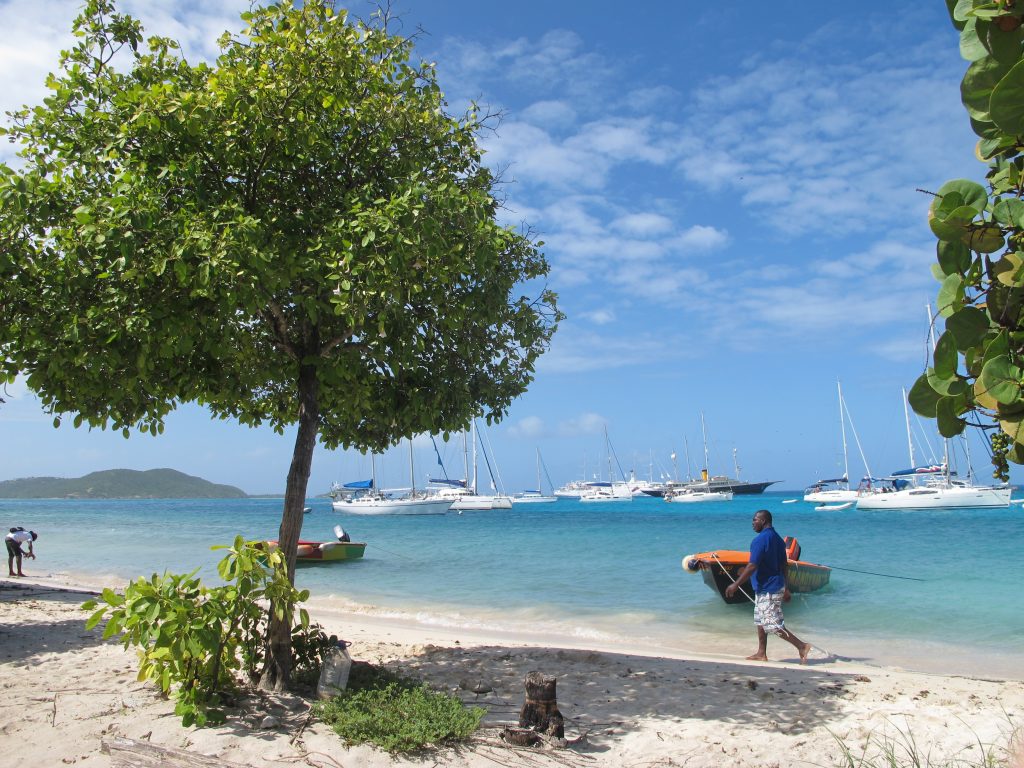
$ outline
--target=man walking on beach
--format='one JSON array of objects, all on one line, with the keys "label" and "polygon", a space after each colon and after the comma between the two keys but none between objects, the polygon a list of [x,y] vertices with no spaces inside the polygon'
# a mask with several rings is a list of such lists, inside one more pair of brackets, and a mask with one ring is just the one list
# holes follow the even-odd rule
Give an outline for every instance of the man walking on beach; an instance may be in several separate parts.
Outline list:
[{"label": "man walking on beach", "polygon": [[[22,560],[24,555],[34,559],[33,542],[39,537],[34,531],[26,531],[20,528],[12,528],[5,538],[8,555],[9,571],[9,576],[25,576],[22,570]],[[24,543],[28,543],[28,552],[24,553],[21,548]],[[15,573],[14,567],[15,559],[17,563],[17,573]]]},{"label": "man walking on beach", "polygon": [[802,641],[784,626],[782,603],[791,600],[791,594],[786,583],[786,567],[787,559],[785,543],[772,526],[772,516],[768,510],[758,510],[754,515],[752,523],[753,529],[757,534],[751,543],[749,562],[734,583],[727,587],[726,595],[731,598],[742,584],[750,580],[755,592],[754,616],[758,637],[758,651],[747,660],[767,661],[767,632],[771,632],[788,641],[798,649],[801,664],[805,664],[812,644]]}]

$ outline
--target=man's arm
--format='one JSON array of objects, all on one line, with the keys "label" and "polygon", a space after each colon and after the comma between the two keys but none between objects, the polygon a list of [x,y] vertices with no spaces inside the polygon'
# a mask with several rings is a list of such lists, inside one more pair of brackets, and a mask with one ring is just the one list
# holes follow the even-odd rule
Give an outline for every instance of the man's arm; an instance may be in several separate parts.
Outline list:
[{"label": "man's arm", "polygon": [[732,597],[739,588],[741,586],[749,580],[757,568],[757,563],[750,562],[743,569],[735,581],[726,588],[726,597]]}]

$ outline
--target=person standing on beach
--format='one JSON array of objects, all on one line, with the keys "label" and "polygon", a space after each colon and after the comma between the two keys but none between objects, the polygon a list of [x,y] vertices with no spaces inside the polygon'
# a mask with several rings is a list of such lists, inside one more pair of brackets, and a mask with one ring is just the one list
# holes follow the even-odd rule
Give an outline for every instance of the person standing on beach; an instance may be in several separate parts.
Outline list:
[{"label": "person standing on beach", "polygon": [[[39,537],[34,531],[26,531],[22,528],[12,528],[5,538],[8,555],[9,571],[9,576],[25,576],[22,570],[22,560],[24,555],[34,559],[33,542]],[[28,552],[24,553],[21,548],[24,543],[28,543]],[[17,563],[17,574],[14,569],[15,559]]]},{"label": "person standing on beach", "polygon": [[801,664],[805,664],[812,644],[804,642],[784,626],[782,603],[791,600],[791,594],[786,583],[786,569],[787,557],[785,543],[772,526],[772,514],[764,509],[755,512],[752,523],[753,529],[757,534],[751,543],[749,561],[734,583],[727,587],[726,594],[730,599],[741,586],[750,579],[755,593],[754,619],[757,627],[758,649],[748,660],[767,661],[767,633],[771,632],[788,641],[798,650]]}]

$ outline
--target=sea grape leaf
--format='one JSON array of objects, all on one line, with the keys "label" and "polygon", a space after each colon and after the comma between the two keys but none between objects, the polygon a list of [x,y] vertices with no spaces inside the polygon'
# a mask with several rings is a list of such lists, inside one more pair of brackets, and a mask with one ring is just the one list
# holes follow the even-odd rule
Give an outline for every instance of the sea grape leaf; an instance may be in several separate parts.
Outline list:
[{"label": "sea grape leaf", "polygon": [[1004,285],[1011,287],[1018,287],[1024,284],[1024,254],[1016,252],[1005,253],[997,262],[992,264],[991,273],[994,278]]},{"label": "sea grape leaf", "polygon": [[947,379],[956,376],[959,359],[955,335],[947,329],[939,338],[936,344],[933,356],[935,373],[942,378]]},{"label": "sea grape leaf", "polygon": [[1019,61],[1004,75],[994,87],[991,93],[989,108],[990,118],[1001,130],[1010,135],[1019,135],[1024,133],[1024,61]]},{"label": "sea grape leaf", "polygon": [[988,56],[990,52],[982,38],[987,38],[987,28],[992,22],[980,21],[975,18],[971,18],[966,21],[964,28],[961,32],[959,45],[962,58],[973,62]]},{"label": "sea grape leaf", "polygon": [[1024,201],[1014,197],[1001,199],[992,206],[992,213],[997,222],[1005,226],[1014,226],[1019,227],[1024,225]]},{"label": "sea grape leaf", "polygon": [[974,382],[974,399],[976,404],[984,408],[991,410],[996,410],[999,404],[997,400],[989,394],[982,381],[979,379]]},{"label": "sea grape leaf", "polygon": [[996,122],[991,116],[989,112],[990,101],[993,90],[1010,68],[990,55],[971,63],[961,81],[961,100],[971,117],[981,121],[989,121]]},{"label": "sea grape leaf", "polygon": [[1012,364],[1008,355],[1000,355],[987,361],[982,370],[980,380],[989,394],[1000,403],[1010,404],[1018,401],[1021,396],[1021,384],[1022,372],[1018,367]]},{"label": "sea grape leaf", "polygon": [[936,418],[938,430],[943,437],[950,438],[962,433],[966,425],[966,421],[958,416],[959,402],[957,398],[945,397],[939,400],[936,407]]},{"label": "sea grape leaf", "polygon": [[970,226],[962,236],[962,240],[971,250],[981,253],[994,253],[1005,246],[1005,238],[1001,229],[998,224],[988,223],[978,226]]},{"label": "sea grape leaf", "polygon": [[963,280],[960,275],[954,274],[946,277],[943,281],[939,291],[937,301],[939,314],[945,317],[949,317],[963,304],[964,296]]},{"label": "sea grape leaf", "polygon": [[1005,29],[997,23],[983,22],[979,20],[976,30],[977,35],[980,41],[988,50],[994,58],[1003,63],[1012,65],[1021,58],[1022,28],[1018,26],[1013,29]]},{"label": "sea grape leaf", "polygon": [[915,382],[908,395],[908,401],[914,411],[923,416],[934,418],[936,414],[936,405],[941,395],[932,388],[927,374],[922,374]]},{"label": "sea grape leaf", "polygon": [[947,275],[957,273],[963,275],[972,263],[971,253],[964,243],[957,239],[948,241],[942,240],[937,241],[937,258],[943,272]]},{"label": "sea grape leaf", "polygon": [[965,306],[954,313],[946,319],[946,331],[955,337],[957,350],[964,351],[981,343],[990,329],[989,320],[984,312],[973,306]]}]

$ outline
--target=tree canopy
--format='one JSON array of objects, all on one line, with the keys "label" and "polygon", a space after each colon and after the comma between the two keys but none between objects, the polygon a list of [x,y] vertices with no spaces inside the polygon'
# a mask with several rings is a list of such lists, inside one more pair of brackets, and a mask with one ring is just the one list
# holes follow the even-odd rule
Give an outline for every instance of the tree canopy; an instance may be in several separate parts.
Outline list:
[{"label": "tree canopy", "polygon": [[382,449],[405,435],[458,431],[475,414],[498,420],[526,388],[560,318],[555,296],[542,284],[550,268],[530,233],[500,224],[496,177],[484,164],[478,140],[489,119],[475,110],[451,117],[432,64],[413,62],[413,41],[390,34],[383,19],[354,20],[322,0],[271,5],[242,15],[244,31],[220,37],[220,55],[213,64],[188,62],[172,39],[144,37],[140,22],[117,12],[111,0],[89,0],[73,26],[79,42],[63,54],[44,103],[12,114],[4,133],[20,147],[18,168],[0,166],[0,359],[6,379],[21,375],[55,417],[72,416],[76,425],[160,433],[165,416],[183,401],[203,404],[219,417],[281,430],[298,424],[280,539],[285,553],[297,541],[313,449],[318,438],[325,446]]},{"label": "tree canopy", "polygon": [[969,63],[961,84],[961,98],[978,139],[976,155],[989,166],[985,184],[963,179],[947,182],[936,192],[929,211],[929,224],[938,241],[934,274],[939,281],[938,312],[945,320],[945,330],[936,343],[931,366],[917,379],[908,399],[916,412],[935,418],[942,436],[957,436],[971,423],[990,429],[996,479],[1008,480],[1008,462],[1024,464],[1024,244],[1024,108],[1024,5],[1008,0],[946,0],[952,21],[960,33],[960,52]]}]

